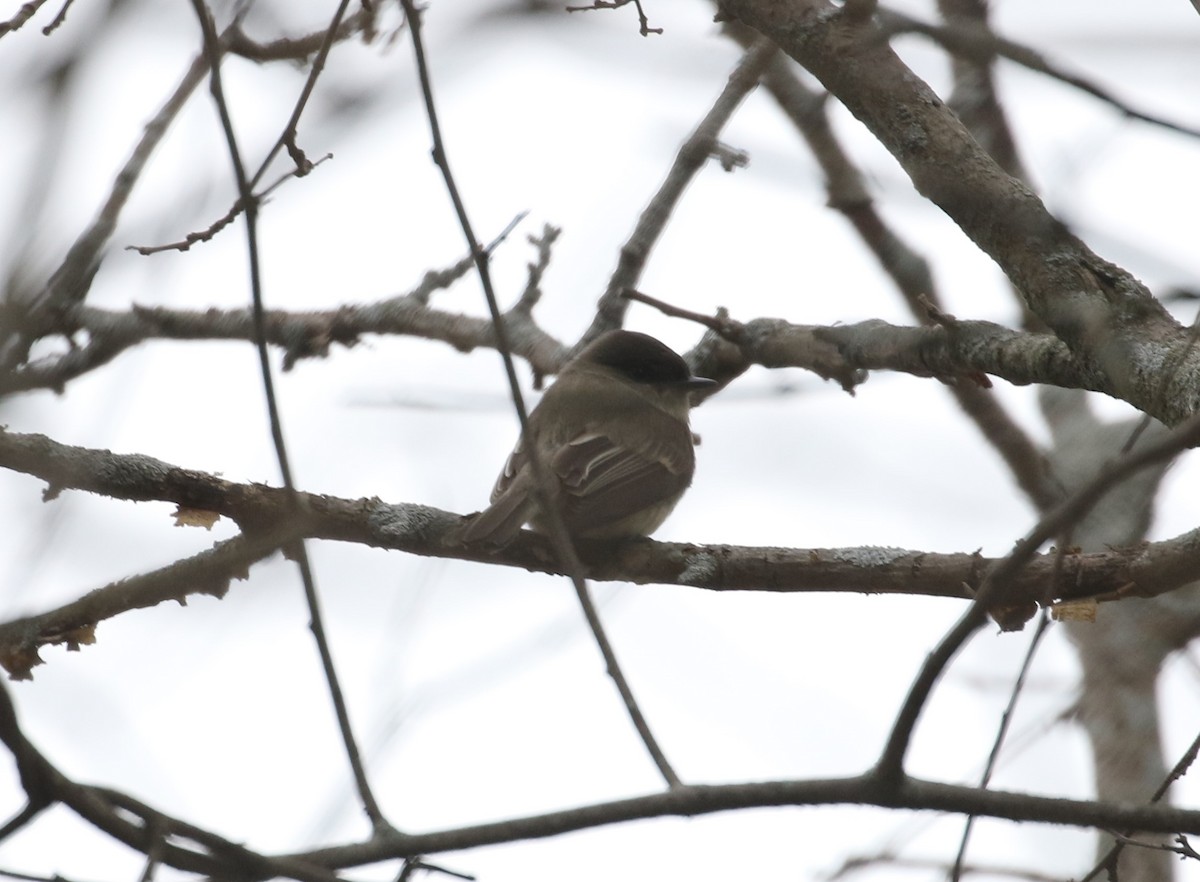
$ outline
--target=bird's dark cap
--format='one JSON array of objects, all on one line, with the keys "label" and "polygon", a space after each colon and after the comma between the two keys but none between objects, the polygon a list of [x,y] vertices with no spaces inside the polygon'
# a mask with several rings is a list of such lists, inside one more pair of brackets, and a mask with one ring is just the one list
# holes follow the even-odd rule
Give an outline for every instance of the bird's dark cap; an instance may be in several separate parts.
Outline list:
[{"label": "bird's dark cap", "polygon": [[717,381],[692,375],[689,367],[683,358],[660,341],[648,335],[634,331],[614,330],[605,333],[582,350],[576,358],[606,366],[624,375],[634,382],[658,385],[673,385],[696,389],[715,386]]}]

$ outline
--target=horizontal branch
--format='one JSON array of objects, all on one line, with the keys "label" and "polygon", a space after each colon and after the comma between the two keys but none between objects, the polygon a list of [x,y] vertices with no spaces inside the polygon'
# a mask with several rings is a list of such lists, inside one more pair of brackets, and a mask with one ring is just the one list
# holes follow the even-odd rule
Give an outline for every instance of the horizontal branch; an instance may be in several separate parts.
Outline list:
[{"label": "horizontal branch", "polygon": [[[328,310],[297,312],[267,310],[264,315],[266,342],[283,350],[285,371],[301,358],[326,357],[334,343],[353,348],[367,334],[403,334],[443,341],[466,353],[480,346],[495,347],[495,336],[490,320],[430,307],[430,295],[463,275],[472,264],[461,262],[453,267],[427,273],[422,283],[409,293],[362,305],[347,305]],[[136,306],[124,311],[79,306],[64,317],[63,334],[87,333],[87,342],[60,355],[44,358],[0,375],[0,394],[46,388],[61,390],[67,382],[106,363],[133,346],[152,339],[256,341],[252,311],[248,308],[186,310]],[[505,319],[513,327],[514,349],[540,372],[555,373],[566,358],[568,349],[539,328],[525,308],[514,308]]]},{"label": "horizontal branch", "polygon": [[[463,519],[452,513],[425,506],[300,493],[294,502],[283,489],[228,481],[203,472],[180,468],[146,456],[67,446],[40,435],[23,435],[0,430],[0,466],[46,480],[49,499],[65,489],[83,490],[122,500],[171,502],[194,512],[211,512],[233,519],[253,541],[228,543],[176,566],[197,568],[168,588],[152,574],[111,584],[57,610],[0,626],[0,657],[36,663],[36,648],[50,642],[69,642],[104,617],[197,593],[215,593],[236,571],[280,543],[278,530],[287,530],[287,537],[338,540],[425,556],[470,560],[546,573],[560,573],[546,539],[527,530],[503,550],[463,546],[451,540]],[[616,544],[582,540],[578,547],[587,579],[675,585],[719,591],[825,592],[919,595],[969,599],[994,559],[967,553],[938,554],[894,548],[807,549],[674,543],[641,540]],[[1107,599],[1161,594],[1194,581],[1200,561],[1199,529],[1168,541],[1090,554],[1037,554],[1012,582],[1003,603],[1047,602],[1096,597]]]},{"label": "horizontal branch", "polygon": [[[745,363],[705,366],[716,379],[731,379],[752,363],[770,368],[801,367],[838,382],[849,391],[865,380],[867,370],[889,370],[953,382],[984,372],[1018,385],[1041,383],[1120,395],[1101,369],[1078,358],[1053,335],[1021,332],[991,322],[950,320],[936,326],[897,326],[878,320],[831,326],[798,325],[766,317],[746,323],[739,341]],[[412,292],[371,304],[346,306],[324,311],[292,312],[271,309],[264,314],[267,342],[284,350],[285,369],[304,357],[325,357],[334,343],[352,348],[367,334],[403,334],[444,341],[462,351],[497,345],[490,321],[434,308],[427,303],[432,284],[445,284],[441,275]],[[127,312],[81,307],[75,312],[74,328],[88,333],[88,343],[0,378],[0,393],[38,388],[57,388],[141,342],[151,339],[254,341],[253,319],[249,308],[194,310],[135,307]],[[526,310],[514,308],[505,318],[514,328],[514,350],[540,374],[555,374],[568,354],[567,348],[540,329]],[[1171,414],[1156,401],[1130,401],[1135,406],[1152,408],[1151,414],[1166,420]]]},{"label": "horizontal branch", "polygon": [[304,861],[331,868],[350,867],[383,860],[547,837],[609,824],[672,816],[690,817],[724,811],[772,807],[828,805],[861,805],[958,813],[1011,820],[1108,829],[1136,829],[1147,832],[1200,833],[1200,811],[1161,805],[1128,805],[1049,797],[953,785],[907,778],[896,788],[887,787],[871,775],[840,779],[779,781],[713,785],[685,785],[660,793],[538,815],[425,834],[386,833],[362,843],[325,848],[287,856],[289,860]]},{"label": "horizontal branch", "polygon": [[948,382],[981,382],[980,373],[999,377],[1017,385],[1038,383],[1117,394],[1099,370],[1075,357],[1061,341],[1052,335],[1022,332],[986,321],[947,321],[934,326],[899,326],[875,319],[852,324],[827,326],[796,325],[777,319],[759,319],[743,324],[738,343],[749,361],[769,368],[802,367],[842,384],[848,391],[865,378],[865,371],[886,370],[939,379]]}]

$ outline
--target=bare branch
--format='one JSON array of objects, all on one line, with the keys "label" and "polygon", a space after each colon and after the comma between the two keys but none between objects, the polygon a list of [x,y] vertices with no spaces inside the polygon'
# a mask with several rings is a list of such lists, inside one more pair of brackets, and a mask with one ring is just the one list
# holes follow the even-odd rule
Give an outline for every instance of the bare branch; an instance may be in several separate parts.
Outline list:
[{"label": "bare branch", "polygon": [[[239,198],[228,212],[204,230],[190,233],[181,241],[162,245],[150,246],[127,245],[126,249],[147,256],[166,251],[186,252],[195,244],[209,241],[218,233],[230,224],[243,212],[244,206]],[[303,172],[296,168],[282,175],[272,184],[254,196],[255,200],[261,203],[267,196],[288,180],[308,173],[331,158],[333,154],[326,154],[314,162],[308,163]]]},{"label": "bare branch", "polygon": [[172,94],[145,128],[142,137],[114,180],[110,193],[89,227],[77,239],[45,287],[20,301],[6,304],[6,308],[12,315],[6,324],[17,331],[0,333],[0,381],[5,381],[9,372],[26,360],[31,342],[48,333],[62,332],[58,320],[60,314],[83,302],[98,268],[103,251],[116,227],[119,217],[150,157],[161,141],[170,123],[179,113],[208,70],[205,57],[197,57]]},{"label": "bare branch", "polygon": [[712,108],[681,146],[665,179],[640,216],[633,232],[620,250],[618,264],[598,305],[596,317],[580,342],[585,343],[606,331],[622,326],[627,305],[621,293],[637,285],[653,247],[661,235],[688,185],[716,149],[719,134],[743,100],[756,86],[764,68],[776,51],[770,41],[761,40],[744,53]]},{"label": "bare branch", "polygon": [[[1099,366],[1122,398],[1150,399],[1169,359],[1187,345],[1187,334],[1142,284],[1122,269],[1098,257],[1050,214],[1034,193],[1007,174],[986,153],[935,93],[898,59],[874,24],[861,24],[831,10],[818,0],[781,4],[758,0],[724,0],[721,7],[724,17],[736,17],[778,42],[781,48],[812,72],[896,157],[919,191],[948,214],[979,247],[999,264],[1035,314],[1077,354]],[[1195,412],[1200,401],[1200,355],[1191,352],[1172,384],[1173,424]]]},{"label": "bare branch", "polygon": [[[329,27],[299,37],[282,38],[266,43],[260,43],[251,39],[236,22],[227,35],[226,47],[229,53],[257,63],[276,61],[302,61],[319,52],[328,39]],[[378,11],[375,4],[363,3],[358,11],[342,20],[335,32],[335,41],[343,41],[361,32],[370,39]]]},{"label": "bare branch", "polygon": [[940,25],[921,21],[913,16],[891,9],[880,9],[879,16],[885,37],[908,32],[919,33],[934,40],[952,53],[978,61],[989,61],[998,56],[1014,62],[1026,68],[1069,85],[1109,105],[1127,117],[1193,137],[1200,137],[1200,129],[1175,122],[1135,109],[1104,88],[1082,76],[1066,71],[1032,48],[998,35],[988,27],[962,23]]},{"label": "bare branch", "polygon": [[[547,523],[554,554],[571,581],[590,629],[605,662],[606,668],[625,706],[628,715],[652,760],[669,787],[678,787],[681,782],[653,733],[633,694],[605,631],[585,580],[584,568],[562,518],[547,466],[534,445],[527,450],[536,479],[534,494],[543,511],[551,513]],[[468,245],[472,253],[484,292],[522,435],[528,435],[528,414],[515,370],[507,330],[491,281],[487,256],[477,242],[463,201],[451,171],[437,116],[421,32],[420,16],[412,0],[401,0],[408,22],[433,144],[433,158],[438,166]]]},{"label": "bare branch", "polygon": [[[427,272],[421,282],[410,292],[370,304],[340,306],[334,310],[293,313],[266,309],[263,316],[267,343],[283,349],[283,370],[289,370],[302,358],[327,357],[334,343],[350,348],[358,344],[364,334],[405,334],[441,340],[464,352],[480,346],[495,346],[495,337],[490,322],[428,307],[433,292],[448,288],[470,270],[474,261],[469,256],[451,267]],[[61,391],[67,382],[112,360],[123,351],[149,339],[209,340],[213,339],[257,341],[253,309],[179,310],[135,305],[127,312],[80,306],[63,315],[61,333],[87,332],[87,342],[58,356],[51,356],[0,376],[0,394],[44,388]],[[567,349],[539,329],[528,311],[513,307],[508,324],[520,329],[518,352],[544,373],[554,373],[567,357]],[[489,255],[513,227],[512,223],[487,248]]]},{"label": "bare branch", "polygon": [[7,688],[0,684],[0,739],[16,758],[22,785],[32,805],[62,803],[103,832],[143,854],[154,854],[161,862],[185,871],[215,875],[224,878],[268,878],[276,876],[310,882],[336,882],[337,877],[319,863],[301,858],[269,858],[203,829],[171,817],[117,791],[79,784],[66,777],[45,758],[22,732]]},{"label": "bare branch", "polygon": [[[795,74],[788,59],[779,53],[768,64],[763,83],[803,137],[825,174],[829,205],[839,211],[850,222],[899,290],[916,319],[927,319],[928,313],[923,298],[937,306],[940,300],[928,261],[911,247],[878,213],[860,172],[840,142],[827,116],[825,95],[806,87]],[[1009,466],[1022,490],[1040,507],[1050,506],[1062,498],[1062,489],[1050,473],[1043,453],[986,389],[972,383],[953,383],[948,386],[957,403]],[[743,47],[750,44],[752,32],[744,26],[727,25],[727,30]]]},{"label": "bare branch", "polygon": [[[191,510],[213,512],[229,518],[256,540],[271,544],[270,528],[291,528],[297,537],[342,541],[430,556],[482,561],[544,573],[559,572],[545,537],[526,531],[502,551],[465,547],[450,538],[463,521],[456,515],[425,506],[301,493],[298,507],[289,502],[286,489],[232,482],[201,472],[180,468],[150,457],[66,446],[39,435],[23,435],[0,430],[0,466],[48,481],[50,497],[72,488],[130,501],[167,501]],[[897,593],[969,599],[1000,561],[975,554],[938,554],[894,548],[776,548],[698,545],[644,540],[625,543],[581,542],[579,546],[588,579],[684,585],[710,590],[731,591]],[[1162,594],[1193,582],[1200,562],[1200,529],[1163,542],[1090,554],[1067,554],[1061,566],[1057,554],[1033,555],[1005,590],[1008,602],[1017,603],[1098,597],[1102,601]],[[25,652],[43,638],[88,624],[75,610],[103,610],[105,615],[117,615],[123,602],[131,609],[174,598],[148,577],[119,602],[129,583],[115,583],[84,602],[0,628],[0,656]],[[223,551],[232,561],[239,552],[236,541]],[[39,631],[39,623],[53,623],[53,630]],[[198,567],[204,555],[191,559]]]},{"label": "bare branch", "polygon": [[[283,132],[263,158],[257,171],[250,179],[241,197],[244,201],[261,179],[280,150],[286,147],[295,165],[295,175],[306,176],[314,167],[296,143],[298,123],[323,70],[330,50],[338,38],[351,0],[340,0],[329,25],[326,29],[319,48],[314,57],[311,69]],[[373,13],[373,7],[367,6],[362,12],[368,14]]]},{"label": "bare branch", "polygon": [[263,533],[239,536],[216,545],[212,548],[154,571],[116,582],[89,592],[75,601],[45,613],[0,623],[0,664],[14,680],[32,679],[32,667],[43,663],[37,651],[45,645],[65,644],[69,650],[78,651],[81,645],[94,643],[96,627],[101,621],[132,610],[146,608],[170,601],[186,606],[188,596],[200,594],[223,598],[233,579],[246,579],[250,565],[266,557],[295,538],[295,531],[282,524]]},{"label": "bare branch", "polygon": [[636,8],[639,20],[639,32],[641,36],[658,35],[663,34],[663,28],[650,28],[648,18],[643,9],[641,0],[594,0],[590,6],[567,6],[565,11],[570,12],[616,9],[632,3]]},{"label": "bare branch", "polygon": [[[255,343],[267,407],[273,443],[291,516],[296,515],[302,502],[293,480],[267,347],[257,232],[258,202],[252,190],[253,182],[248,178],[225,97],[221,74],[221,46],[211,14],[202,0],[192,0],[202,32],[204,53],[209,62],[211,91],[222,126],[244,214]],[[289,546],[289,555],[297,564],[310,616],[310,626],[317,648],[349,764],[366,814],[376,830],[389,827],[371,788],[352,727],[324,626],[315,579],[303,540]],[[320,57],[326,53],[349,0],[342,0]],[[315,72],[308,85],[315,81]]]},{"label": "bare branch", "polygon": [[1161,805],[1141,806],[1044,797],[907,779],[899,791],[889,791],[869,776],[836,779],[758,782],[745,784],[687,785],[661,793],[585,806],[562,811],[449,830],[390,837],[385,834],[369,842],[344,845],[289,855],[330,867],[346,867],[415,854],[429,854],[557,835],[577,830],[656,817],[693,816],[729,810],[771,806],[851,804],[962,813],[972,812],[988,817],[1055,824],[1140,829],[1150,831],[1195,833],[1200,827],[1200,812]]},{"label": "bare branch", "polygon": [[[1176,764],[1150,799],[1151,804],[1159,803],[1165,796],[1171,784],[1183,777],[1200,754],[1200,735],[1198,735]],[[1115,842],[1110,848],[1097,862],[1093,869],[1081,878],[1079,882],[1089,882],[1097,877],[1108,868],[1116,866],[1117,859],[1127,842],[1123,837],[1114,836]],[[1190,848],[1185,838],[1181,836],[1180,846]]]},{"label": "bare branch", "polygon": [[21,6],[19,10],[9,19],[0,23],[0,38],[23,27],[38,11],[46,2],[46,0],[30,0]]},{"label": "bare branch", "polygon": [[[1043,610],[1031,638],[1019,671],[1010,693],[1009,700],[1003,712],[979,785],[983,790],[988,787],[998,761],[1000,751],[1010,727],[1017,701],[1022,692],[1034,657],[1047,630],[1050,619]],[[975,815],[968,815],[965,822],[963,833],[950,875],[951,882],[958,882],[966,871],[966,854],[975,820]]]},{"label": "bare branch", "polygon": [[1060,504],[1044,515],[1030,532],[1017,542],[1012,552],[989,569],[970,607],[930,654],[918,674],[896,718],[893,729],[874,772],[886,782],[897,783],[904,777],[903,764],[915,725],[930,694],[945,668],[969,638],[983,625],[989,612],[997,616],[1002,629],[1020,628],[1033,614],[1036,604],[1031,601],[1015,600],[1009,592],[1011,583],[1033,559],[1041,545],[1078,521],[1111,489],[1142,469],[1171,459],[1183,450],[1200,442],[1200,417],[1200,413],[1162,436],[1101,469],[1092,480],[1082,485]]}]

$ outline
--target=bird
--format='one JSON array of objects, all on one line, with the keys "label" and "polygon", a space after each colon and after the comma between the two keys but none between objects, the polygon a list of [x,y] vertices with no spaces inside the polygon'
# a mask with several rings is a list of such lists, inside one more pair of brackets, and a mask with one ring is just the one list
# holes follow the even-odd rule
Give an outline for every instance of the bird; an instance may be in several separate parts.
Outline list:
[{"label": "bird", "polygon": [[620,539],[648,536],[662,524],[692,482],[695,467],[694,438],[689,425],[690,393],[718,385],[714,380],[694,376],[683,358],[654,337],[626,329],[604,332],[569,361],[528,418],[526,433],[518,440],[492,490],[489,507],[473,516],[459,533],[461,543],[502,547],[513,541],[527,522],[536,533],[549,534],[551,519],[536,501],[537,477],[529,450],[536,450],[550,480],[564,526],[573,539]]}]

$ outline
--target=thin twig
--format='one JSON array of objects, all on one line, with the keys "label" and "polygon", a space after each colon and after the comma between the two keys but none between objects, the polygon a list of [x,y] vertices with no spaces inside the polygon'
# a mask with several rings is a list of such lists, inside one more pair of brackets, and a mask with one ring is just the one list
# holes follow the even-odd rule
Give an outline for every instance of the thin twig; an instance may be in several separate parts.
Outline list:
[{"label": "thin twig", "polygon": [[[1171,784],[1183,777],[1200,754],[1200,735],[1199,733],[1151,797],[1148,803],[1153,804],[1160,802],[1166,794]],[[1119,837],[1114,837],[1116,841],[1094,866],[1079,882],[1090,882],[1107,868],[1114,866],[1125,844]]]},{"label": "thin twig", "polygon": [[[298,509],[302,501],[295,488],[283,433],[266,340],[257,230],[258,206],[243,163],[224,94],[220,72],[220,48],[211,14],[202,0],[191,0],[203,32],[205,53],[210,61],[212,95],[219,114],[245,215],[249,271],[259,366],[267,405],[273,442],[285,489],[293,505]],[[388,825],[372,792],[354,735],[324,628],[315,581],[304,542],[299,540],[288,549],[300,571],[310,615],[310,627],[314,636],[345,748],[365,812],[376,830],[386,829]]]},{"label": "thin twig", "polygon": [[651,306],[665,315],[697,323],[712,330],[731,343],[738,344],[744,343],[746,339],[745,325],[727,317],[706,315],[675,306],[659,299],[630,288],[621,291],[622,298],[639,302]]},{"label": "thin twig", "polygon": [[745,53],[730,75],[726,84],[713,106],[681,146],[665,179],[640,216],[632,234],[620,249],[618,263],[598,304],[596,316],[581,340],[581,345],[608,330],[622,326],[627,304],[621,293],[627,289],[636,288],[652,248],[660,237],[688,185],[712,154],[721,131],[743,100],[756,86],[764,68],[777,51],[773,43],[761,37]]},{"label": "thin twig", "polygon": [[530,315],[542,296],[541,281],[550,263],[553,246],[563,230],[546,223],[540,236],[529,235],[527,239],[537,250],[537,260],[527,265],[527,280],[525,288],[511,311]]},{"label": "thin twig", "polygon": [[345,17],[350,0],[341,0],[325,33],[324,37],[313,61],[311,69],[283,132],[263,159],[258,169],[249,181],[247,191],[252,191],[261,179],[280,150],[286,147],[295,164],[295,172],[299,177],[308,174],[314,166],[296,143],[297,129],[300,118],[311,96],[317,81],[324,68],[327,57],[338,35],[339,27]]},{"label": "thin twig", "polygon": [[998,56],[1069,85],[1109,105],[1127,117],[1193,137],[1200,137],[1200,129],[1175,122],[1131,107],[1106,89],[1084,77],[1062,69],[1032,48],[998,35],[989,28],[932,24],[893,9],[881,9],[878,14],[885,36],[908,32],[919,33],[932,39],[951,52],[985,60]]},{"label": "thin twig", "polygon": [[10,19],[0,22],[0,37],[17,30],[24,26],[48,0],[27,0]]},{"label": "thin twig", "polygon": [[[1000,751],[1011,725],[1016,703],[1022,691],[1035,654],[1048,627],[1050,619],[1043,609],[1029,643],[1018,674],[1011,691],[1008,702],[1002,714],[999,726],[980,781],[980,789],[986,789],[989,785],[998,760]],[[967,848],[976,817],[968,814],[959,847],[950,876],[952,882],[959,882],[964,871]]]},{"label": "thin twig", "polygon": [[43,35],[48,36],[60,27],[65,22],[68,11],[73,4],[74,0],[64,0],[63,5],[52,21],[46,26],[42,30]]},{"label": "thin twig", "polygon": [[[187,252],[194,244],[209,241],[218,233],[230,224],[242,213],[244,206],[242,199],[237,199],[227,213],[203,230],[190,233],[181,241],[153,246],[126,245],[124,249],[146,256],[167,251]],[[285,182],[301,175],[300,169],[293,169],[279,176],[279,178],[254,198],[261,205],[266,197]],[[303,175],[332,158],[332,154],[326,154],[314,162],[310,162]]]},{"label": "thin twig", "polygon": [[[648,752],[669,787],[678,787],[682,783],[653,734],[618,663],[613,647],[608,639],[583,575],[584,570],[557,508],[548,470],[533,446],[528,450],[537,480],[535,490],[543,510],[549,512],[550,538],[564,570],[569,574],[587,621],[626,709]],[[413,0],[402,0],[408,21],[433,145],[433,157],[441,172],[468,245],[473,254],[494,326],[498,348],[502,357],[514,405],[523,435],[528,434],[528,416],[512,356],[504,320],[491,282],[487,256],[476,240],[466,209],[451,172],[438,121],[421,33],[421,21]]]},{"label": "thin twig", "polygon": [[421,870],[431,873],[437,873],[469,882],[475,882],[475,876],[446,868],[426,861],[419,857],[405,859],[400,875],[396,877],[396,882],[405,882],[413,878],[414,873]]},{"label": "thin twig", "polygon": [[[896,870],[929,870],[945,872],[946,868],[944,860],[933,858],[903,857],[891,851],[884,851],[876,854],[850,857],[834,870],[823,877],[822,882],[835,882],[862,871],[884,866],[891,875]],[[965,873],[990,877],[1008,878],[1025,882],[1064,882],[1061,875],[1038,871],[1012,865],[974,864],[963,867]]]},{"label": "thin twig", "polygon": [[[320,32],[320,43],[307,79],[286,126],[250,180],[251,191],[258,184],[279,151],[286,146],[294,161],[294,168],[280,176],[274,183],[253,198],[259,203],[286,180],[305,176],[333,155],[328,153],[314,162],[307,159],[295,142],[300,117],[310,98],[332,46],[343,32],[343,24],[350,0],[342,0],[337,9],[329,26]],[[246,201],[240,197],[225,215],[204,230],[192,233],[179,242],[156,246],[127,246],[127,250],[133,250],[144,255],[170,250],[187,251],[193,244],[209,240],[230,223],[245,209]],[[228,30],[227,43],[232,43],[235,35],[244,38],[238,24]],[[356,21],[352,28],[344,29],[346,33],[352,33],[362,25]],[[239,49],[245,54],[248,46],[239,42]],[[308,45],[301,41],[298,45]]]},{"label": "thin twig", "polygon": [[639,31],[641,36],[658,35],[663,34],[663,28],[650,28],[648,18],[644,11],[640,0],[595,0],[590,6],[566,6],[566,12],[574,12],[613,9],[617,9],[632,2],[636,8],[639,20]]}]

